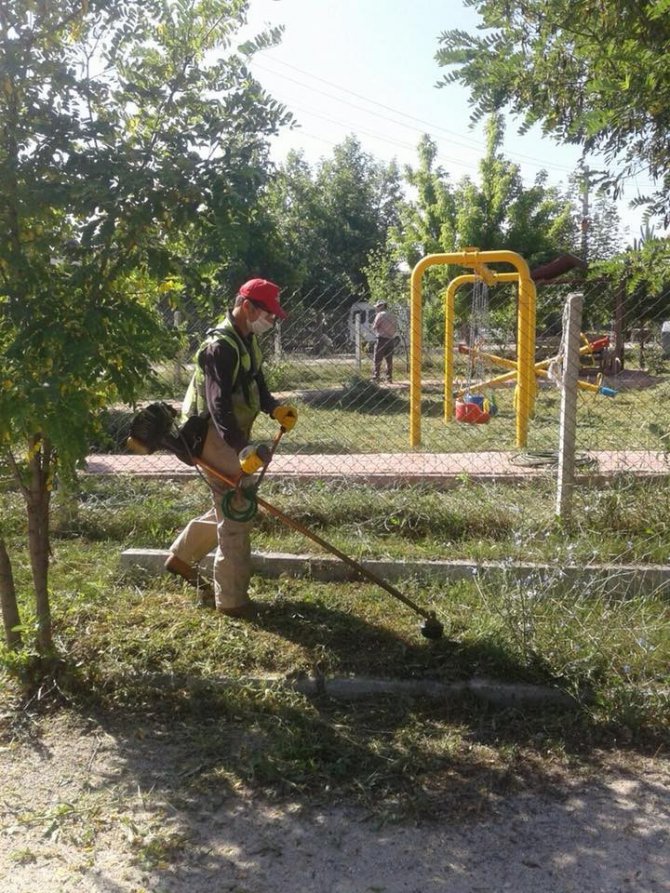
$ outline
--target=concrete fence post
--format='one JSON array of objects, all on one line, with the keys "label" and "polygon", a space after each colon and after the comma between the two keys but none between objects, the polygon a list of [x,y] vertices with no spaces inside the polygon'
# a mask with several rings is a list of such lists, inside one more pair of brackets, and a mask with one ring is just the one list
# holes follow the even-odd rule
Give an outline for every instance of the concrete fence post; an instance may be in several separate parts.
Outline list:
[{"label": "concrete fence post", "polygon": [[274,358],[276,362],[281,361],[283,354],[282,340],[281,321],[277,319],[274,330]]},{"label": "concrete fence post", "polygon": [[561,381],[561,403],[559,437],[556,515],[564,521],[570,516],[574,483],[576,443],[576,426],[577,398],[580,358],[579,352],[583,305],[583,294],[573,293],[567,297],[564,319],[563,346],[563,371]]}]

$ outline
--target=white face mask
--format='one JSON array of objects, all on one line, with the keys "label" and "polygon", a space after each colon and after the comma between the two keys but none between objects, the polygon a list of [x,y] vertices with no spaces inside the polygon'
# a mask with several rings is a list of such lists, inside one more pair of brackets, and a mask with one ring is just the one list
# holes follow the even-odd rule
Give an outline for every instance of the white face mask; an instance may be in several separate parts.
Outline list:
[{"label": "white face mask", "polygon": [[255,334],[259,335],[269,331],[273,328],[274,323],[274,319],[268,319],[264,316],[259,316],[259,318],[249,323],[250,330]]}]

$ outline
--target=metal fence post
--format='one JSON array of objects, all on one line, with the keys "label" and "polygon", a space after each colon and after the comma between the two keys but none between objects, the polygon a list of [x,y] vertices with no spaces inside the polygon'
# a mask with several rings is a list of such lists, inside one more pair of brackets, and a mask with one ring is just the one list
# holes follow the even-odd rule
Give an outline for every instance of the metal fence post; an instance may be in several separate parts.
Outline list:
[{"label": "metal fence post", "polygon": [[[175,388],[180,388],[182,381],[182,370],[185,359],[183,347],[180,346],[175,356],[175,360],[173,370],[173,381]],[[173,327],[178,333],[182,331],[184,319],[183,314],[180,310],[175,310],[173,316]]]},{"label": "metal fence post", "polygon": [[564,324],[563,342],[564,348],[559,438],[556,515],[565,521],[570,515],[574,483],[576,432],[577,384],[579,376],[580,356],[579,351],[583,304],[583,294],[573,293],[567,297],[567,308]]}]

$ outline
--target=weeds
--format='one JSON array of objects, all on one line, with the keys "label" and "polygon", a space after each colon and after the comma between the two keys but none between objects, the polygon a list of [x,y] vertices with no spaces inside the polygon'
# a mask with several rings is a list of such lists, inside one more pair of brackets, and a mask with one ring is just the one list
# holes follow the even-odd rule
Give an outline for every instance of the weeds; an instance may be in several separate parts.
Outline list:
[{"label": "weeds", "polygon": [[[465,479],[456,487],[445,492],[419,485],[379,490],[345,481],[303,484],[264,482],[262,495],[291,517],[315,529],[340,548],[355,556],[427,559],[511,560],[555,564],[639,563],[666,564],[670,556],[670,483],[618,480],[610,484],[581,489],[574,495],[574,521],[565,526],[555,519],[555,486],[552,481],[502,485],[473,483]],[[210,494],[202,482],[143,481],[129,477],[122,480],[86,479],[82,484],[78,512],[61,511],[56,502],[55,537],[153,547],[167,545],[180,528],[209,504]],[[254,545],[259,549],[302,553],[311,545],[299,534],[287,529],[277,520],[261,513],[255,522]],[[12,514],[6,522],[7,529],[19,533],[18,515]],[[653,505],[653,525],[648,506]]]}]

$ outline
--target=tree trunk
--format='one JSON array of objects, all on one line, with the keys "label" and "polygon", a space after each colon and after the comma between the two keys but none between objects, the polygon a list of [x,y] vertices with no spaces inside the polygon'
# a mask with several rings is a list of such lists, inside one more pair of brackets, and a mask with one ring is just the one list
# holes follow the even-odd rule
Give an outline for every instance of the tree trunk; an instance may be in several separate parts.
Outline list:
[{"label": "tree trunk", "polygon": [[21,634],[18,628],[20,624],[20,618],[11,564],[4,539],[0,538],[0,602],[7,646],[12,650],[17,650],[22,644]]},{"label": "tree trunk", "polygon": [[47,442],[36,439],[30,446],[29,479],[27,498],[28,536],[29,549],[35,597],[38,628],[37,637],[38,652],[43,655],[53,650],[52,625],[48,589],[48,578],[50,547],[49,514],[51,492],[52,452]]}]

